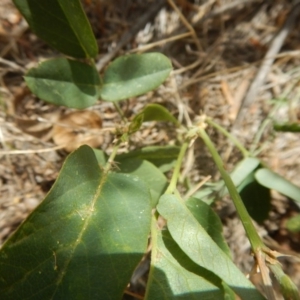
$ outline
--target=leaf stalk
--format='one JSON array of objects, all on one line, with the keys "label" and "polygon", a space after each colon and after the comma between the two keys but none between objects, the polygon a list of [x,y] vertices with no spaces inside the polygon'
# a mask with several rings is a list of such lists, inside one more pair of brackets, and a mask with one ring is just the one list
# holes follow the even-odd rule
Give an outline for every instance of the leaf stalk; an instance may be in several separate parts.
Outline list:
[{"label": "leaf stalk", "polygon": [[234,145],[238,148],[243,155],[244,157],[248,157],[250,153],[249,152],[239,141],[238,139],[221,126],[216,123],[211,119],[210,118],[206,118],[206,120],[205,120],[207,123],[215,128],[230,140],[232,141]]},{"label": "leaf stalk", "polygon": [[183,160],[184,157],[189,145],[189,140],[183,143],[180,150],[172,176],[170,183],[165,193],[166,194],[171,194],[175,192],[178,180],[180,175],[180,171]]}]

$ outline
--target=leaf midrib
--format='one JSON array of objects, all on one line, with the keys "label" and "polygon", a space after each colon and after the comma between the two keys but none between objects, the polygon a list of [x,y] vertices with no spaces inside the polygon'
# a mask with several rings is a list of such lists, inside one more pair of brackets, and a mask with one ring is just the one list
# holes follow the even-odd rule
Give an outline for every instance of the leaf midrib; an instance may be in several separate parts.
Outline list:
[{"label": "leaf midrib", "polygon": [[73,257],[75,251],[82,239],[82,237],[88,226],[88,224],[94,210],[95,205],[100,194],[102,190],[102,188],[106,181],[107,180],[108,172],[104,173],[102,173],[102,176],[98,185],[97,189],[95,193],[89,209],[90,212],[85,219],[84,222],[82,229],[79,234],[75,241],[73,249],[69,257],[70,258],[65,261],[65,264],[61,267],[61,271],[56,281],[56,288],[53,292],[51,299],[53,299],[56,293],[59,286],[67,272],[66,271]]}]

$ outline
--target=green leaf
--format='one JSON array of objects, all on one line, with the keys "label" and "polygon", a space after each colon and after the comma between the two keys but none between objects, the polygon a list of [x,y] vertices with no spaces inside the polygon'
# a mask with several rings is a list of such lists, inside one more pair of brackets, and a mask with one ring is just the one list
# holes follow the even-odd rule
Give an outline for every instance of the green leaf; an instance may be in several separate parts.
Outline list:
[{"label": "green leaf", "polygon": [[[234,184],[237,188],[238,188],[245,183],[242,183],[252,174],[254,170],[258,168],[260,164],[260,161],[256,158],[251,157],[247,157],[237,164],[237,165],[234,169],[230,174],[230,176]],[[225,185],[224,181],[223,182],[222,180],[224,189],[221,186],[220,190],[221,190],[219,194],[220,197],[223,197],[228,194],[228,190]]]},{"label": "green leaf", "polygon": [[297,233],[295,232],[300,232],[300,214],[297,215],[287,220],[286,224],[286,228],[290,231],[293,232]]},{"label": "green leaf", "polygon": [[152,202],[152,208],[156,206],[160,197],[165,190],[168,184],[168,182],[166,178],[161,171],[157,168],[151,163],[147,161],[136,158],[123,159],[119,160],[117,157],[116,161],[117,165],[117,170],[123,173],[134,175],[138,177],[145,182],[150,190],[151,195],[152,199],[151,204]]},{"label": "green leaf", "polygon": [[141,180],[122,174],[111,173],[104,175],[98,165],[92,149],[87,146],[82,146],[67,158],[56,182],[45,199],[4,245],[0,253],[0,289],[1,299],[11,300],[18,299],[121,299],[124,290],[136,266],[146,250],[151,218],[150,196],[147,188]]},{"label": "green leaf", "polygon": [[57,105],[61,105],[73,108],[82,109],[92,105],[98,100],[98,92],[100,85],[100,79],[96,69],[94,67],[84,63],[63,58],[48,60],[42,63],[36,68],[29,70],[25,77],[25,81],[32,92],[40,98],[46,101]]},{"label": "green leaf", "polygon": [[284,299],[289,300],[300,300],[300,297],[299,290],[289,277],[289,276],[284,273],[280,264],[276,263],[277,264],[268,264],[268,266],[271,270],[272,272],[275,276],[280,286],[280,289]]},{"label": "green leaf", "polygon": [[249,214],[256,222],[261,223],[268,218],[271,207],[271,197],[269,188],[264,187],[255,180],[254,173],[251,173],[240,185],[238,188],[241,197],[246,207]]},{"label": "green leaf", "polygon": [[136,54],[123,56],[118,58],[109,65],[104,75],[104,84],[101,90],[101,98],[106,101],[118,101],[143,94],[156,88],[167,78],[172,68],[170,60],[162,54],[158,53],[148,53],[144,54]]},{"label": "green leaf", "polygon": [[176,160],[178,156],[180,151],[180,147],[176,146],[148,146],[150,147],[146,147],[136,150],[134,150],[128,153],[123,154],[118,156],[118,159],[128,158],[132,158],[134,157],[147,160],[154,164],[157,167],[162,171],[160,172],[167,172],[173,167]]},{"label": "green leaf", "polygon": [[156,222],[153,222],[152,227],[152,253],[151,264],[146,293],[145,300],[160,299],[164,300],[177,299],[183,300],[198,299],[223,299],[221,290],[213,283],[221,281],[215,275],[200,267],[187,257],[174,241],[167,230],[158,230]]},{"label": "green leaf", "polygon": [[[152,207],[156,206],[160,197],[165,190],[168,184],[167,178],[163,174],[160,170],[147,160],[143,160],[139,158],[129,157],[123,157],[117,156],[115,160],[115,171],[132,175],[139,177],[148,187],[150,191],[151,195],[152,202]],[[93,149],[99,164],[103,167],[107,161],[107,157],[103,151],[98,149]]]},{"label": "green leaf", "polygon": [[298,123],[287,123],[283,124],[274,124],[274,130],[278,131],[287,132],[300,132],[300,124]]},{"label": "green leaf", "polygon": [[95,156],[98,163],[101,167],[104,167],[108,159],[108,157],[105,152],[99,149],[92,148],[93,151]]},{"label": "green leaf", "polygon": [[231,173],[230,175],[233,182],[236,187],[237,187],[260,165],[260,160],[259,160],[256,158],[251,157],[247,157],[240,162]]},{"label": "green leaf", "polygon": [[98,47],[89,22],[86,17],[79,0],[49,0],[45,1],[35,0],[13,0],[14,3],[20,11],[27,21],[32,31],[51,46],[64,54],[78,58],[84,58],[95,57],[98,52]]},{"label": "green leaf", "polygon": [[177,125],[181,125],[180,124],[174,116],[164,107],[158,104],[148,104],[143,110],[142,112],[137,115],[143,115],[143,120],[144,122],[151,121],[168,121],[173,123]]},{"label": "green leaf", "polygon": [[214,212],[210,206],[202,201],[195,198],[190,198],[186,201],[186,205],[194,217],[205,230],[213,240],[224,252],[228,257],[232,257],[231,256],[230,250],[222,234],[223,228],[222,223],[218,215]]},{"label": "green leaf", "polygon": [[300,300],[299,290],[297,286],[292,281],[289,276],[285,274],[285,275],[280,278],[280,285],[282,294],[284,297],[284,299]]},{"label": "green leaf", "polygon": [[227,255],[218,247],[205,230],[194,217],[182,201],[174,195],[164,194],[160,199],[157,207],[158,211],[167,221],[167,225],[172,237],[189,258],[202,267],[216,274],[232,289],[244,300],[252,299],[255,300],[264,299],[251,283],[246,278],[233,263]]},{"label": "green leaf", "polygon": [[[223,197],[228,194],[228,191],[223,180],[217,182],[212,185],[206,185],[194,194],[193,197],[201,200],[207,204],[210,205],[216,200]],[[257,158],[247,157],[240,162],[231,173],[230,175],[233,182],[237,187],[259,166],[260,162]]]},{"label": "green leaf", "polygon": [[294,200],[300,204],[300,188],[284,178],[269,169],[263,168],[261,169],[260,169],[255,173],[255,177],[258,182],[262,185],[270,189],[276,190],[277,191],[289,197]]},{"label": "green leaf", "polygon": [[214,203],[219,197],[218,196],[218,192],[215,191],[214,187],[209,186],[205,186],[199,190],[194,194],[193,193],[193,198],[197,199],[203,202],[208,205],[210,205]]},{"label": "green leaf", "polygon": [[237,298],[235,294],[231,288],[223,281],[222,280],[222,284],[224,292],[224,300],[236,300]]}]

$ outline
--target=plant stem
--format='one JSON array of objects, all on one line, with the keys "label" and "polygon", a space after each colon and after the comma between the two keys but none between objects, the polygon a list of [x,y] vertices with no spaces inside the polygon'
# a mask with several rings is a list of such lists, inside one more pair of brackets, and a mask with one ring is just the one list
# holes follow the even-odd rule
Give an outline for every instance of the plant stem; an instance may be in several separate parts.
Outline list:
[{"label": "plant stem", "polygon": [[265,247],[255,228],[253,224],[250,216],[247,211],[241,198],[235,187],[233,182],[231,178],[224,168],[222,160],[206,132],[203,128],[199,128],[198,133],[203,140],[211,154],[213,159],[216,164],[227,187],[234,204],[244,227],[251,244],[251,247],[254,253]]},{"label": "plant stem", "polygon": [[206,122],[209,124],[214,127],[225,136],[233,142],[236,147],[240,150],[244,157],[248,157],[249,155],[249,151],[239,142],[240,141],[225,129],[221,126],[214,122],[212,119],[208,118],[207,117]]},{"label": "plant stem", "polygon": [[113,150],[108,159],[104,167],[104,174],[108,173],[110,170],[113,162],[117,154],[117,152],[119,148],[121,143],[121,140],[122,139],[118,140],[116,144],[114,145]]},{"label": "plant stem", "polygon": [[283,104],[279,102],[275,104],[270,113],[268,114],[267,118],[263,121],[254,137],[253,142],[250,149],[250,153],[254,156],[258,154],[254,152],[259,152],[258,145],[261,138],[267,126],[272,122],[272,118],[275,114],[278,109]]},{"label": "plant stem", "polygon": [[284,298],[285,299],[300,300],[300,297],[299,292],[297,287],[294,283],[289,277],[289,276],[284,273],[279,263],[275,263],[275,264],[268,263],[268,266],[271,270],[275,276],[280,285],[282,294],[283,294]]},{"label": "plant stem", "polygon": [[127,121],[126,117],[125,117],[123,112],[118,104],[119,103],[113,102],[113,104],[115,108],[119,114],[123,122],[126,123]]},{"label": "plant stem", "polygon": [[185,155],[187,149],[189,145],[189,141],[185,141],[181,147],[180,152],[178,156],[174,170],[172,176],[170,183],[165,193],[166,194],[173,194],[176,189],[177,182],[180,175],[180,171],[183,159]]}]

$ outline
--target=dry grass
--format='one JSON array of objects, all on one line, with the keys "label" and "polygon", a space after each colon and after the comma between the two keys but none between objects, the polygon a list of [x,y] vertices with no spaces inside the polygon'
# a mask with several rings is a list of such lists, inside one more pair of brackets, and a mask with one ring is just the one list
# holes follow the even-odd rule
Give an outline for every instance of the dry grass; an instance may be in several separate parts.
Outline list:
[{"label": "dry grass", "polygon": [[[158,51],[165,53],[173,62],[174,70],[167,82],[157,90],[141,97],[122,102],[121,106],[128,118],[140,111],[145,104],[150,102],[161,103],[176,115],[180,121],[188,125],[201,113],[208,115],[227,129],[233,128],[233,132],[248,149],[255,145],[261,150],[259,155],[272,169],[300,186],[300,140],[298,135],[287,133],[273,133],[271,120],[299,122],[300,116],[299,102],[300,88],[300,42],[299,38],[300,22],[292,27],[276,55],[265,78],[242,119],[236,122],[243,100],[261,65],[274,37],[283,25],[292,6],[292,1],[279,0],[275,1],[210,0],[204,1],[160,1],[139,1],[123,0],[121,4],[115,5],[115,1],[86,1],[85,7],[94,30],[100,49],[97,65],[99,70],[103,70],[108,62],[118,55],[131,52]],[[41,60],[58,55],[32,34],[9,0],[2,0],[0,8],[0,219],[0,245],[42,199],[51,186],[67,153],[54,143],[53,126],[62,116],[74,110],[49,105],[36,98],[26,88],[22,78],[26,70]],[[284,227],[285,220],[298,210],[289,200],[275,195],[273,199],[273,209],[268,222],[258,230],[277,251],[292,253],[299,251],[299,236],[290,235]],[[225,234],[234,254],[235,260],[244,271],[249,271],[252,263],[246,238],[229,201],[225,201],[218,207],[223,217]],[[110,132],[120,122],[119,117],[110,103],[100,102],[90,110],[98,112],[102,119],[102,128],[95,129],[81,128],[87,134],[102,137],[101,148],[109,153],[113,137]],[[201,143],[197,142],[185,171],[195,185],[209,174],[214,179],[219,178]],[[143,145],[176,143],[176,134],[171,127],[150,124],[134,137],[130,147],[139,147]],[[241,157],[221,135],[212,130],[211,134],[229,171]],[[286,259],[287,270],[300,288],[300,263]],[[141,16],[150,18],[144,25]],[[276,107],[277,100],[284,100],[282,105]],[[153,18],[149,14],[149,9],[154,9]],[[138,23],[140,28],[134,27]]]}]

